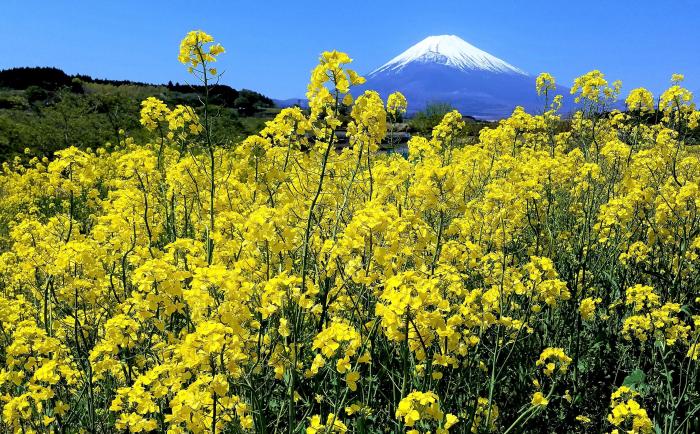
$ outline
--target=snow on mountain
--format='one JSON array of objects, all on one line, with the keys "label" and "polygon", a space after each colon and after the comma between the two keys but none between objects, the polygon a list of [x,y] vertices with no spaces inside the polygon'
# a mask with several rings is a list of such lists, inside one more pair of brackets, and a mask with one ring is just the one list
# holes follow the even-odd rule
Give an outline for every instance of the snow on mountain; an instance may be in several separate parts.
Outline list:
[{"label": "snow on mountain", "polygon": [[524,71],[472,45],[455,35],[441,35],[439,36],[429,36],[392,59],[371,73],[370,76],[385,71],[397,71],[414,62],[440,64],[453,67],[462,70],[479,70],[504,73],[527,75]]},{"label": "snow on mountain", "polygon": [[[470,115],[478,118],[492,120],[508,117],[516,106],[523,106],[529,113],[543,112],[545,103],[543,98],[537,95],[535,87],[535,77],[512,65],[474,46],[454,35],[428,36],[367,75],[367,83],[352,92],[358,94],[365,90],[377,90],[384,99],[394,91],[401,91],[407,98],[409,114],[424,110],[429,103],[448,103],[465,115]],[[566,89],[558,88],[556,92],[564,95],[564,109],[569,108],[570,98]]]}]

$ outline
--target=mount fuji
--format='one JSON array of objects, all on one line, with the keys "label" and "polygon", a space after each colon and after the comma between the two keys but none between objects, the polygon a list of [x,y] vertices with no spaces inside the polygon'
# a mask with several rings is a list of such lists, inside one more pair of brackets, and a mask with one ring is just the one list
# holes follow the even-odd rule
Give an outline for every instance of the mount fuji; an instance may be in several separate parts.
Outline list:
[{"label": "mount fuji", "polygon": [[[367,75],[367,81],[359,90],[376,90],[384,98],[394,91],[401,91],[407,97],[409,114],[425,109],[426,105],[435,102],[448,103],[465,115],[488,120],[500,119],[510,115],[516,106],[522,106],[530,113],[541,112],[544,108],[544,98],[537,95],[535,87],[535,77],[512,65],[472,45],[455,35],[440,35],[427,37]],[[559,87],[549,95],[564,94],[564,109],[571,109],[571,101],[565,88]]]}]

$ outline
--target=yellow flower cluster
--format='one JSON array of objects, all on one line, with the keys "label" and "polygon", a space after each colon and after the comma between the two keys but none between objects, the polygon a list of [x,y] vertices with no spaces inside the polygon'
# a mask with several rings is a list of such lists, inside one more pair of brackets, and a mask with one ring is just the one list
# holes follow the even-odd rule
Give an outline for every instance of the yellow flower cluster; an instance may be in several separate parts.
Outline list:
[{"label": "yellow flower cluster", "polygon": [[[439,434],[447,434],[449,429],[459,421],[455,415],[451,414],[445,414],[441,411],[438,396],[432,392],[423,392],[413,391],[400,401],[396,413],[396,417],[401,419],[406,427],[412,428],[419,422],[424,424],[428,421],[434,421],[439,425],[435,432]],[[409,434],[419,434],[420,430],[412,429],[406,432]]]},{"label": "yellow flower cluster", "polygon": [[578,103],[584,101],[588,103],[603,103],[611,101],[618,95],[621,87],[621,82],[617,81],[610,86],[603,73],[597,70],[593,70],[575,79],[574,84],[570,92],[573,95],[577,95],[574,100]]},{"label": "yellow flower cluster", "polygon": [[554,77],[550,74],[545,72],[538,75],[536,79],[536,90],[538,95],[548,94],[548,92],[556,90],[556,83]]},{"label": "yellow flower cluster", "polygon": [[560,373],[566,373],[569,366],[572,361],[572,359],[565,354],[562,348],[546,348],[541,354],[539,358],[536,362],[536,366],[543,367],[543,372],[548,376],[552,376],[557,366]]},{"label": "yellow flower cluster", "polygon": [[644,88],[636,88],[631,91],[626,99],[626,103],[629,110],[649,111],[654,110],[655,103],[651,92]]},{"label": "yellow flower cluster", "polygon": [[402,93],[398,92],[394,92],[388,96],[386,105],[386,109],[388,113],[395,117],[406,112],[408,107],[407,101],[405,97]]},{"label": "yellow flower cluster", "polygon": [[159,130],[162,141],[164,132],[163,128],[167,124],[166,135],[169,140],[185,140],[188,135],[196,135],[202,132],[203,128],[195,111],[192,107],[182,105],[178,105],[172,110],[162,101],[154,97],[149,97],[142,102],[142,106],[140,121],[143,126],[150,131]]},{"label": "yellow flower cluster", "polygon": [[[365,79],[352,69],[345,66],[353,61],[346,53],[333,51],[322,53],[319,63],[312,71],[308,90],[306,95],[311,109],[310,120],[315,121],[324,113],[326,125],[333,130],[341,124],[337,118],[338,114],[338,102],[346,101],[345,96],[349,95],[350,87],[364,83]],[[328,140],[328,135],[323,137]]]},{"label": "yellow flower cluster", "polygon": [[631,339],[632,335],[641,341],[647,341],[650,334],[654,334],[668,345],[673,345],[679,340],[687,343],[691,329],[680,317],[681,307],[679,303],[668,302],[660,306],[660,297],[654,291],[652,287],[639,285],[627,289],[625,303],[633,306],[633,314],[624,320],[622,334],[627,339]]},{"label": "yellow flower cluster", "polygon": [[348,430],[347,426],[337,419],[335,414],[331,413],[327,416],[326,424],[322,423],[321,416],[315,415],[310,418],[309,426],[305,429],[307,434],[318,434],[322,433],[326,434],[335,433],[344,433]]},{"label": "yellow flower cluster", "polygon": [[533,394],[531,402],[532,406],[537,407],[545,407],[549,404],[549,400],[545,397],[543,393],[539,391],[538,391]]},{"label": "yellow flower cluster", "polygon": [[[608,421],[613,425],[620,428],[626,427],[623,432],[630,434],[649,434],[653,432],[654,426],[646,411],[634,398],[640,395],[626,386],[622,386],[611,395],[611,411],[608,417]],[[616,428],[609,434],[619,434],[620,430]]]},{"label": "yellow flower cluster", "polygon": [[207,69],[207,65],[216,61],[216,57],[226,51],[221,44],[214,43],[214,38],[210,35],[200,30],[195,31],[191,31],[181,40],[178,58],[180,62],[188,66],[190,72],[194,71],[201,65],[203,69],[202,72],[207,72],[213,76],[217,75],[216,69],[212,68]]},{"label": "yellow flower cluster", "polygon": [[158,128],[161,123],[167,121],[167,116],[171,112],[165,103],[157,98],[153,97],[149,97],[141,102],[140,123],[149,130],[152,131]]},{"label": "yellow flower cluster", "polygon": [[58,339],[49,336],[30,319],[11,325],[10,329],[6,331],[11,333],[12,343],[4,349],[4,365],[0,375],[0,385],[12,391],[3,397],[2,419],[10,431],[21,432],[25,426],[31,430],[41,431],[47,428],[58,418],[62,417],[70,408],[69,404],[56,397],[69,395],[76,392],[80,375],[78,368],[69,351]]},{"label": "yellow flower cluster", "polygon": [[[382,432],[386,431],[499,433],[532,432],[546,425],[551,432],[640,432],[690,432],[699,407],[700,300],[695,289],[700,281],[700,159],[692,142],[700,115],[678,77],[655,109],[647,92],[636,89],[627,100],[631,112],[608,112],[620,88],[595,70],[575,81],[573,92],[585,104],[566,122],[554,102],[541,116],[517,108],[511,116],[467,138],[466,121],[458,111],[448,112],[429,135],[411,137],[407,156],[380,151],[408,103],[397,93],[385,102],[377,92],[352,93],[365,80],[349,68],[350,56],[336,51],[323,53],[308,88],[310,110],[284,108],[258,133],[238,143],[218,143],[207,107],[170,107],[153,97],[142,102],[141,121],[152,137],[144,144],[127,137],[110,151],[69,148],[45,158],[19,157],[2,165],[0,180],[0,432],[50,432]],[[209,35],[194,31],[184,39],[180,58],[200,76],[212,74],[206,67],[222,50]],[[532,92],[555,92],[554,79],[543,73]],[[338,147],[339,128],[347,128],[349,147]],[[661,109],[658,124],[639,112]]]},{"label": "yellow flower cluster", "polygon": [[587,298],[582,299],[579,306],[579,311],[581,316],[584,320],[588,321],[592,320],[595,316],[596,306],[603,301],[600,297],[595,298],[589,297],[585,297]]}]

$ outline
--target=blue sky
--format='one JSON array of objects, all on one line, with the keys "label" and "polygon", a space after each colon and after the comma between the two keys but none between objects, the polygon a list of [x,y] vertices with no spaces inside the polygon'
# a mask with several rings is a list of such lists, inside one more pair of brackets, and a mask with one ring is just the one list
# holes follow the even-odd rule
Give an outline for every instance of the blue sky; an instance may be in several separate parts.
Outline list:
[{"label": "blue sky", "polygon": [[592,69],[601,69],[609,79],[622,79],[626,90],[643,85],[657,93],[665,88],[672,72],[685,73],[687,88],[700,92],[700,0],[609,0],[551,1],[529,0],[491,1],[383,0],[303,1],[254,0],[238,1],[74,1],[0,0],[0,69],[17,66],[56,66],[70,73],[83,73],[102,78],[127,79],[150,82],[185,81],[188,75],[176,59],[180,39],[189,29],[205,29],[228,49],[217,66],[226,71],[223,82],[237,88],[247,87],[277,98],[303,97],[310,70],[323,50],[337,49],[348,52],[355,60],[354,67],[365,74],[428,35],[455,34],[478,47],[533,74],[548,70],[560,83],[569,86],[573,78]]}]

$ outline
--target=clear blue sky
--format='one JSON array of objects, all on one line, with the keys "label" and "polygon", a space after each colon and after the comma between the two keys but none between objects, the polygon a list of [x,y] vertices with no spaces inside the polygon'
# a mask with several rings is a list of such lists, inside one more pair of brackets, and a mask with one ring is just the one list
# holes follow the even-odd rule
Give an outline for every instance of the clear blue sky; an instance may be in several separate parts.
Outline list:
[{"label": "clear blue sky", "polygon": [[310,71],[321,51],[335,49],[346,51],[355,59],[354,65],[361,74],[370,71],[426,36],[438,34],[455,34],[482,49],[533,74],[543,71],[552,73],[559,83],[569,86],[573,78],[592,69],[600,69],[611,79],[622,79],[626,89],[643,85],[656,92],[664,89],[674,71],[686,74],[686,87],[700,92],[700,0],[612,0],[542,1],[538,0],[482,1],[395,0],[285,1],[272,0],[194,1],[74,1],[0,0],[0,69],[17,66],[56,66],[70,73],[82,73],[102,78],[127,79],[150,82],[185,81],[188,75],[176,59],[180,39],[190,29],[201,29],[210,33],[228,49],[217,66],[226,71],[223,82],[237,88],[247,87],[277,98],[302,97]]}]

